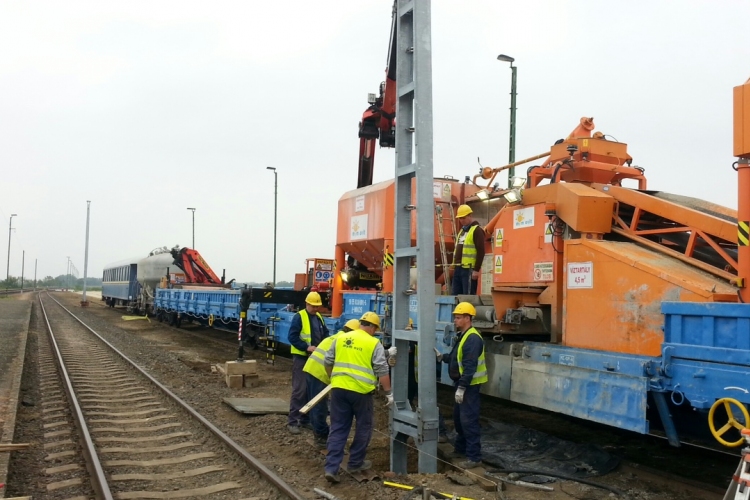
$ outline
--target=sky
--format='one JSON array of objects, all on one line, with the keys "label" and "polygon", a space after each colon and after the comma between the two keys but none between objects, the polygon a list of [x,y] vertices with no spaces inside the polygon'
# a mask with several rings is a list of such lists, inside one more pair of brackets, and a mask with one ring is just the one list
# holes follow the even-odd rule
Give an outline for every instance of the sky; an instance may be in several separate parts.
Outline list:
[{"label": "sky", "polygon": [[[192,246],[192,219],[187,207],[195,207],[195,246],[216,272],[241,281],[271,281],[273,272],[274,176],[268,165],[278,171],[277,280],[292,280],[310,257],[333,258],[338,198],[356,187],[358,146],[357,129],[370,92],[376,93],[385,71],[392,5],[391,0],[183,1],[75,2],[3,0],[0,4],[0,229],[14,212],[9,274],[20,276],[24,249],[27,279],[32,278],[35,258],[39,277],[65,274],[68,255],[83,277],[87,199],[91,201],[88,275],[99,277],[107,263],[142,256],[159,246]],[[518,70],[516,159],[540,154],[575,128],[581,116],[593,116],[598,129],[627,144],[635,165],[645,168],[650,188],[691,196],[737,208],[736,175],[732,169],[732,88],[750,78],[750,45],[745,34],[750,2],[694,0],[572,1],[435,0],[432,5],[434,173],[460,179],[478,172],[477,157],[484,166],[503,166],[508,158],[510,66],[495,59],[501,53],[514,56]],[[394,151],[379,149],[376,154],[375,182],[393,178]]]}]

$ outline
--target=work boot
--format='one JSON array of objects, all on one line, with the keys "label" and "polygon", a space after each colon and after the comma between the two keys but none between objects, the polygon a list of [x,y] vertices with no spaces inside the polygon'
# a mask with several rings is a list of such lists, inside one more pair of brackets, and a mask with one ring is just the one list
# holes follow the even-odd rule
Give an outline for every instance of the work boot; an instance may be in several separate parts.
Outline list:
[{"label": "work boot", "polygon": [[325,475],[325,479],[329,482],[333,484],[336,484],[340,482],[340,478],[338,474],[334,473],[326,472]]},{"label": "work boot", "polygon": [[469,469],[478,467],[482,465],[482,461],[465,460],[467,461],[459,462],[458,466],[463,469]]},{"label": "work boot", "polygon": [[327,447],[327,437],[323,436],[317,436],[317,434],[314,438],[314,441],[317,448],[322,449],[326,449]]},{"label": "work boot", "polygon": [[449,441],[447,435],[443,434],[440,434],[438,439],[438,443],[448,443]]},{"label": "work boot", "polygon": [[348,465],[347,470],[349,473],[353,473],[368,470],[372,467],[372,461],[368,460],[364,460],[362,464],[358,467],[353,467],[349,466]]},{"label": "work boot", "polygon": [[449,455],[450,458],[465,458],[466,456],[466,454],[461,452],[455,451],[454,449]]},{"label": "work boot", "polygon": [[297,435],[301,433],[300,428],[299,426],[293,425],[288,425],[288,432],[289,430],[290,434]]},{"label": "work boot", "polygon": [[303,428],[311,430],[313,430],[312,424],[309,422],[305,422],[300,424],[300,427]]}]

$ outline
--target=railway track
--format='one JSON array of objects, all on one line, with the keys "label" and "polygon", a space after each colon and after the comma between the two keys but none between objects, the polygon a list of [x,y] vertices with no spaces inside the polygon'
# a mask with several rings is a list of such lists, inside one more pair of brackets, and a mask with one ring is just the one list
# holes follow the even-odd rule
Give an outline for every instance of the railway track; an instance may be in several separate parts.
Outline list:
[{"label": "railway track", "polygon": [[50,466],[46,469],[48,498],[101,498],[197,498],[216,494],[225,499],[238,499],[250,497],[304,499],[302,495],[174,394],[107,342],[54,298],[40,295],[40,303],[50,342],[39,342],[40,387],[42,398],[45,458]]}]

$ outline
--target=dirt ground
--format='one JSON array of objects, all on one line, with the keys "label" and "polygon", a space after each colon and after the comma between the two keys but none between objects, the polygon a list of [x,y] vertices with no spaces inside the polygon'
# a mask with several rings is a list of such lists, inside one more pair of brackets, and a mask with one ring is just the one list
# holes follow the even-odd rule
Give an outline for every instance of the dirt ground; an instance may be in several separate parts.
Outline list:
[{"label": "dirt ground", "polygon": [[[288,400],[291,389],[290,361],[277,357],[275,364],[267,364],[263,352],[246,350],[246,358],[258,360],[259,382],[257,387],[234,390],[227,388],[223,377],[211,371],[210,365],[236,359],[236,348],[188,334],[199,330],[192,325],[183,323],[183,329],[175,329],[151,320],[123,321],[124,311],[110,309],[93,300],[89,308],[80,308],[79,295],[56,292],[55,296],[112,343],[199,411],[227,434],[309,498],[318,498],[312,488],[320,488],[343,500],[385,499],[392,500],[403,498],[405,492],[383,486],[383,479],[413,486],[426,485],[438,491],[476,500],[503,498],[510,500],[526,500],[539,498],[593,500],[617,497],[608,491],[568,481],[552,483],[554,491],[546,492],[510,485],[502,492],[486,491],[476,485],[460,485],[448,478],[463,473],[440,461],[440,473],[432,475],[410,474],[403,476],[388,477],[389,461],[388,416],[383,397],[376,398],[376,424],[368,456],[381,476],[380,480],[360,484],[343,473],[340,485],[328,485],[323,476],[324,455],[314,447],[311,430],[294,437],[286,431],[286,415],[243,416],[221,401],[226,397],[274,397]],[[593,480],[625,492],[630,499],[721,499],[719,488],[705,488],[645,470],[625,463],[612,473]],[[202,334],[232,340],[229,333],[200,329]],[[415,448],[409,452],[410,471],[417,471],[417,453]],[[446,419],[450,417],[448,410],[443,412]],[[452,429],[452,422],[447,419],[447,426]]]}]

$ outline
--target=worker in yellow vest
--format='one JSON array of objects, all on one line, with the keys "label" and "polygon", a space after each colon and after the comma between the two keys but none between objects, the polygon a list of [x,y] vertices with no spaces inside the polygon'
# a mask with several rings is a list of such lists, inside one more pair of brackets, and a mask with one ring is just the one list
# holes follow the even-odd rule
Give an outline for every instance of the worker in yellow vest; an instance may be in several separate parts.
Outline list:
[{"label": "worker in yellow vest", "polygon": [[347,466],[348,472],[357,472],[369,469],[372,465],[371,461],[365,459],[373,428],[373,397],[378,380],[386,393],[387,407],[393,404],[388,364],[384,347],[374,335],[380,327],[380,318],[375,312],[365,312],[360,319],[360,329],[347,333],[339,334],[324,358],[326,369],[331,378],[331,426],[327,446],[328,451],[325,464],[325,478],[332,483],[338,483],[340,479],[338,474],[344,455],[344,449],[354,419],[356,419],[356,428],[353,440],[349,449],[350,456]]},{"label": "worker in yellow vest", "polygon": [[454,250],[453,267],[454,268],[451,295],[475,295],[477,291],[477,284],[481,274],[481,269],[485,253],[485,231],[472,216],[473,210],[467,205],[459,205],[455,216],[461,227],[458,233]]},{"label": "worker in yellow vest", "polygon": [[[348,320],[340,331],[335,334],[324,339],[309,356],[303,370],[306,374],[307,394],[307,399],[310,400],[322,391],[330,382],[330,378],[326,370],[324,362],[325,354],[339,335],[343,333],[347,333],[360,328],[360,322],[356,319]],[[326,397],[309,411],[310,422],[313,428],[315,443],[319,448],[325,448],[329,432],[329,427],[327,422],[328,406]]]},{"label": "worker in yellow vest", "polygon": [[452,350],[447,359],[435,348],[437,360],[449,363],[449,377],[453,380],[456,391],[453,418],[457,435],[454,446],[454,457],[465,456],[467,460],[458,464],[460,468],[471,468],[481,465],[480,425],[479,421],[480,407],[480,386],[488,381],[483,340],[482,336],[472,325],[473,317],[477,315],[474,306],[467,302],[460,302],[453,311],[454,324],[458,333]]},{"label": "worker in yellow vest", "polygon": [[315,351],[317,345],[330,335],[320,312],[323,304],[320,295],[316,292],[310,292],[305,299],[305,307],[292,317],[288,338],[291,347],[292,361],[292,393],[290,399],[290,409],[288,419],[288,429],[291,434],[299,434],[301,426],[311,428],[309,417],[300,413],[300,409],[309,401],[306,382],[306,374],[302,372],[309,355]]}]

